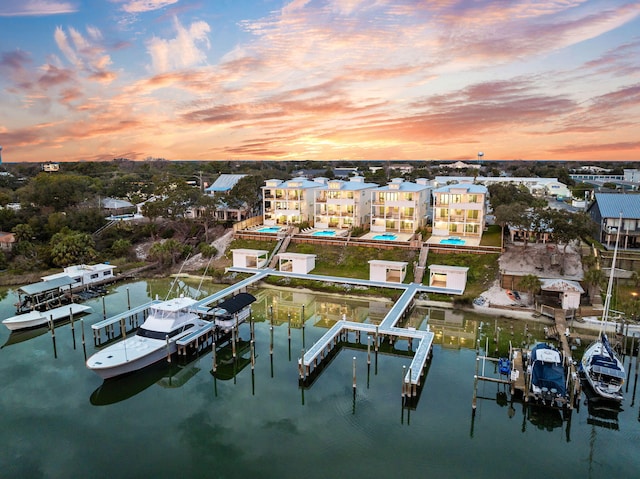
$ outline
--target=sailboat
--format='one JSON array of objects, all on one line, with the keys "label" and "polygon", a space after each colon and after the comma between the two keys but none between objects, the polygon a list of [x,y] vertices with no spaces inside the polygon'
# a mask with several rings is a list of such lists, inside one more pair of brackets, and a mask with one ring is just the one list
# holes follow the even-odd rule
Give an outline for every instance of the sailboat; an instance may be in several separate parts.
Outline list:
[{"label": "sailboat", "polygon": [[612,291],[620,234],[622,227],[622,212],[616,236],[616,240],[604,306],[602,322],[598,339],[585,350],[581,362],[581,370],[594,392],[598,397],[619,402],[623,401],[622,386],[626,376],[624,366],[611,346],[606,333],[606,325],[608,321]]}]

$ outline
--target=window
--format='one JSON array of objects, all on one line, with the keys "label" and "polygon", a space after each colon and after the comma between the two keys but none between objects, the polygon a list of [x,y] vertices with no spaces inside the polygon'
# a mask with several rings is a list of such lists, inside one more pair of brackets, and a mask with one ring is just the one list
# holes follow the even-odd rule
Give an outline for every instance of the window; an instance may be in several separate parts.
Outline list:
[{"label": "window", "polygon": [[479,215],[479,211],[477,210],[469,210],[467,213],[468,220],[469,219],[478,219]]}]

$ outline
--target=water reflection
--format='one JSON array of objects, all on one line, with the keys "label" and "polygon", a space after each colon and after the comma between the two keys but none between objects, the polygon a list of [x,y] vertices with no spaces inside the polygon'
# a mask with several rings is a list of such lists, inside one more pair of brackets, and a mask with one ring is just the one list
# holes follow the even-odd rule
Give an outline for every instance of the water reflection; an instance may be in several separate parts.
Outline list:
[{"label": "water reflection", "polygon": [[49,330],[48,326],[43,326],[31,329],[16,331],[11,331],[6,341],[1,348],[21,343],[37,337],[42,335],[48,332]]}]

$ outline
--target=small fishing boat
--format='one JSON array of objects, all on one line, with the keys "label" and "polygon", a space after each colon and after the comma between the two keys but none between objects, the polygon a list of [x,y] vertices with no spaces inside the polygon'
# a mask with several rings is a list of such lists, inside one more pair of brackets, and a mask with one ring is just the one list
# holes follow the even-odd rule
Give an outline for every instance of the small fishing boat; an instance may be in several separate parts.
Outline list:
[{"label": "small fishing boat", "polygon": [[177,351],[176,341],[188,334],[209,324],[191,309],[197,301],[183,296],[178,298],[167,300],[152,304],[147,318],[134,335],[121,340],[105,348],[91,356],[86,362],[86,366],[104,379],[111,378],[139,370],[169,356]]},{"label": "small fishing boat", "polygon": [[55,322],[92,311],[91,307],[74,303],[43,311],[36,310],[26,313],[17,315],[3,320],[2,322],[10,331],[16,331],[37,328],[48,324],[52,321]]},{"label": "small fishing boat", "polygon": [[244,322],[251,315],[251,304],[256,301],[255,297],[248,293],[240,293],[232,297],[215,306],[209,310],[209,314],[212,314],[214,318],[214,325],[225,332],[229,332],[233,327]]},{"label": "small fishing boat", "polygon": [[[580,365],[580,370],[595,394],[602,398],[619,402],[623,401],[622,386],[626,377],[624,365],[615,353],[609,342],[606,332],[606,326],[608,322],[614,276],[620,232],[622,228],[618,228],[611,269],[598,339],[585,350]],[[620,224],[622,227],[622,215],[620,215]]]},{"label": "small fishing boat", "polygon": [[527,377],[529,385],[529,396],[538,404],[550,407],[559,408],[564,408],[570,404],[570,399],[567,390],[567,374],[562,353],[552,346],[546,343],[539,343],[530,351],[528,360],[527,373]]}]

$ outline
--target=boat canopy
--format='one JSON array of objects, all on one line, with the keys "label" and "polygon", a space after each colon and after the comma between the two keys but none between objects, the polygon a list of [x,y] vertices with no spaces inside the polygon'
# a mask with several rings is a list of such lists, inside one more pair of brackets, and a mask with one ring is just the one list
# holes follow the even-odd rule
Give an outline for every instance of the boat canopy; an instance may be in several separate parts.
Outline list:
[{"label": "boat canopy", "polygon": [[545,387],[550,390],[554,389],[562,396],[566,396],[565,375],[559,352],[547,344],[539,344],[531,351],[533,361],[532,370],[532,383],[541,388]]},{"label": "boat canopy", "polygon": [[227,314],[234,314],[256,301],[256,298],[252,295],[248,293],[240,293],[226,300],[214,307],[209,310],[215,309],[227,311]]},{"label": "boat canopy", "polygon": [[57,290],[63,287],[73,285],[75,282],[71,277],[67,276],[63,276],[51,280],[43,281],[36,283],[23,286],[19,288],[19,292],[28,295],[37,295],[49,291],[53,290]]},{"label": "boat canopy", "polygon": [[625,379],[626,377],[625,373],[619,369],[615,369],[613,368],[594,365],[591,369],[593,373],[598,374],[604,375],[621,379]]}]

